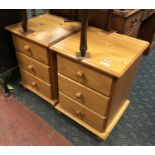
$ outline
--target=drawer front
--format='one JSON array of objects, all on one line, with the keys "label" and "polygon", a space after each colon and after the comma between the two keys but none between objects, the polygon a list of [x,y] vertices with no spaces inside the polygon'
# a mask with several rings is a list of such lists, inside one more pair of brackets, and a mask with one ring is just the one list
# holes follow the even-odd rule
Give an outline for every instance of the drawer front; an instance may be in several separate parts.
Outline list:
[{"label": "drawer front", "polygon": [[106,115],[107,105],[109,101],[109,98],[106,97],[78,83],[60,74],[58,75],[59,91],[60,91],[64,94],[70,97],[79,103],[95,111],[103,116],[105,116]]},{"label": "drawer front", "polygon": [[48,83],[52,83],[49,81],[51,80],[50,77],[51,77],[50,74],[51,76],[50,71],[50,67],[42,64],[42,63],[39,62],[25,55],[18,52],[17,51],[17,55],[16,53],[20,67],[32,74],[43,80]]},{"label": "drawer front", "polygon": [[126,33],[126,35],[137,38],[140,26],[140,24],[137,25],[129,31]]},{"label": "drawer front", "polygon": [[24,39],[18,36],[14,35],[13,36],[14,45],[17,51],[23,53],[28,56],[39,61],[44,64],[49,65],[49,60],[48,62],[49,55],[47,54],[49,54],[47,49],[32,42]]},{"label": "drawer front", "polygon": [[22,78],[22,82],[30,87],[34,90],[38,92],[51,99],[52,97],[52,89],[51,85],[48,84],[40,80],[26,71],[25,71],[22,69],[20,69],[21,74]]},{"label": "drawer front", "polygon": [[142,18],[143,11],[141,11],[143,10],[139,11],[126,19],[125,26],[125,32],[133,28],[138,24],[141,22]]},{"label": "drawer front", "polygon": [[91,111],[83,106],[82,106],[75,101],[65,95],[61,93],[59,94],[60,98],[60,103],[61,107],[68,111],[70,113],[84,122],[88,124],[97,130],[101,132],[104,130],[105,126],[105,119],[106,118],[102,117],[96,113],[95,113],[92,111]]},{"label": "drawer front", "polygon": [[93,69],[83,65],[83,64],[76,62],[62,56],[58,55],[58,71],[62,74],[88,87],[93,89],[94,90],[98,91],[98,92],[107,95],[105,96],[110,96],[110,94],[112,83],[112,77],[109,76],[97,71],[93,70]]}]

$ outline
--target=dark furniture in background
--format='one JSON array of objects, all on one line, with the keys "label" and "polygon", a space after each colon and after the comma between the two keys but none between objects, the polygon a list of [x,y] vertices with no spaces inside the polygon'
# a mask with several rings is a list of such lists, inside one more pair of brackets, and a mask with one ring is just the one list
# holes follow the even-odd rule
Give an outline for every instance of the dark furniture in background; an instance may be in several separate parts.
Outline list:
[{"label": "dark furniture in background", "polygon": [[0,74],[1,78],[3,74],[3,77],[7,76],[8,74],[7,75],[8,72],[13,75],[13,74],[15,75],[17,71],[17,62],[16,58],[15,51],[12,40],[11,35],[10,33],[5,30],[5,26],[16,23],[17,22],[21,20],[21,10],[9,10],[3,9],[5,10],[0,10]]},{"label": "dark furniture in background", "polygon": [[153,15],[143,21],[140,28],[139,33],[139,38],[141,38],[141,39],[149,41],[151,43],[149,48],[147,48],[149,49],[145,51],[145,54],[149,54],[150,49],[154,47],[155,45],[155,14],[153,14]]}]

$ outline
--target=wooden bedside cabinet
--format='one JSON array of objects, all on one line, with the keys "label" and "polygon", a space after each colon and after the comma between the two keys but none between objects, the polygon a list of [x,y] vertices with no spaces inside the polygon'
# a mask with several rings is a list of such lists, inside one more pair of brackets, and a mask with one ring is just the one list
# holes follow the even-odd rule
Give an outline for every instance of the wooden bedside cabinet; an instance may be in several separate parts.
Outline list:
[{"label": "wooden bedside cabinet", "polygon": [[56,82],[57,84],[56,70],[55,72],[56,61],[56,57],[55,53],[49,51],[48,47],[53,44],[76,32],[80,29],[80,24],[77,22],[64,22],[64,18],[56,16],[49,14],[45,14],[29,19],[28,22],[28,31],[24,33],[20,23],[15,24],[10,26],[7,26],[6,29],[11,32],[17,56],[22,78],[21,84],[28,89],[44,99],[53,105],[58,101],[58,92]]},{"label": "wooden bedside cabinet", "polygon": [[59,103],[55,106],[58,110],[92,132],[102,139],[106,139],[128,106],[129,102],[128,98],[134,77],[142,54],[145,49],[149,46],[148,42],[140,40],[130,37],[115,33],[109,33],[97,28],[92,27],[88,27],[88,50],[90,57],[82,59],[77,59],[76,53],[79,52],[79,46],[80,34],[79,32],[51,46],[50,47],[51,51],[57,53],[58,77],[59,99]]}]

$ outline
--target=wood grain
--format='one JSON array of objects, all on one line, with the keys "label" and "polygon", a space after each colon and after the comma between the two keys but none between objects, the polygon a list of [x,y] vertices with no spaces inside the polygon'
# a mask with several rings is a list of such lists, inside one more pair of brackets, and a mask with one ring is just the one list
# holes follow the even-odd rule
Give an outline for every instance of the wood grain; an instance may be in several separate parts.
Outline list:
[{"label": "wood grain", "polygon": [[68,111],[68,112],[72,114],[76,117],[80,119],[84,122],[90,125],[97,130],[101,132],[103,132],[105,125],[105,120],[106,118],[99,115],[93,111],[89,109],[84,106],[83,106],[77,102],[63,94],[63,93],[60,92],[59,94],[60,98],[60,103],[61,107]]},{"label": "wood grain", "polygon": [[[140,40],[127,36],[115,33],[108,33],[101,30],[93,27],[89,27],[88,30],[88,50],[90,54],[90,58],[81,60],[80,63],[104,72],[117,77],[121,77],[128,69],[132,64],[143,52],[149,45],[149,43],[145,41]],[[76,58],[76,52],[78,51],[79,47],[79,41],[80,33],[77,33],[57,43],[50,47],[50,49],[55,51],[61,54],[71,58],[74,60],[78,60]]]},{"label": "wood grain", "polygon": [[36,76],[42,80],[43,80],[48,83],[50,84],[52,79],[51,72],[50,74],[51,69],[50,66],[47,66],[27,56],[19,52],[16,53],[18,60],[19,66],[22,68],[35,76]]},{"label": "wood grain", "polygon": [[48,49],[46,47],[40,46],[37,44],[30,41],[26,39],[24,39],[16,35],[12,35],[13,37],[13,39],[14,45],[17,51],[22,53],[30,57],[39,61],[44,64],[49,65],[49,56]]},{"label": "wood grain", "polygon": [[106,118],[107,104],[109,104],[109,98],[105,96],[100,94],[93,90],[78,83],[74,81],[69,78],[66,77],[61,74],[58,75],[59,85],[59,91],[60,91],[67,96],[71,97],[73,99],[79,103],[91,109],[96,112],[97,112],[103,116],[105,116]]},{"label": "wood grain", "polygon": [[62,74],[90,88],[108,96],[110,95],[112,82],[113,81],[112,77],[108,76],[108,75],[92,69],[80,63],[81,62],[74,61],[63,56],[58,55],[58,71]]},{"label": "wood grain", "polygon": [[140,25],[141,24],[137,24],[136,26],[131,29],[127,32],[125,34],[129,36],[137,38],[138,36]]},{"label": "wood grain", "polygon": [[118,122],[121,117],[129,105],[130,102],[127,99],[119,110],[115,117],[115,118],[108,128],[105,128],[107,129],[103,132],[100,132],[92,127],[86,123],[82,121],[82,120],[77,117],[74,116],[74,115],[63,108],[62,108],[60,104],[57,104],[55,108],[59,111],[67,116],[71,119],[73,120],[85,128],[93,133],[97,136],[102,140],[106,140],[109,135],[115,126]]},{"label": "wood grain", "polygon": [[53,98],[52,88],[50,84],[48,84],[34,76],[26,71],[22,69],[20,69],[20,71],[22,79],[22,83],[26,84],[27,85],[33,89],[34,90],[42,94],[48,98],[50,99],[54,99]]},{"label": "wood grain", "polygon": [[6,27],[6,29],[15,34],[28,39],[29,40],[37,43],[44,46],[48,47],[49,45],[59,41],[72,33],[76,32],[80,30],[80,23],[73,21],[75,22],[64,22],[64,18],[57,16],[56,16],[49,14],[45,14],[29,19],[28,22],[28,32],[24,34],[21,26],[20,23],[19,23],[12,25]]},{"label": "wood grain", "polygon": [[27,84],[22,82],[23,81],[18,82],[25,88],[37,95],[39,97],[40,97],[49,103],[53,106],[56,106],[58,104],[58,100],[54,99],[51,99],[46,96],[38,91],[35,91],[37,90],[31,87],[31,86]]},{"label": "wood grain", "polygon": [[140,24],[142,19],[143,12],[144,11],[140,10],[135,12],[134,13],[127,17],[124,17],[121,15],[114,14],[113,21],[113,29],[117,30],[119,33],[125,33],[134,27],[138,24]]},{"label": "wood grain", "polygon": [[120,78],[116,79],[112,88],[113,91],[111,101],[109,105],[109,110],[108,114],[107,125],[106,124],[107,128],[111,123],[115,119],[116,115],[120,109],[123,105],[125,100],[127,100],[129,96],[132,86],[133,80],[134,80],[137,69],[140,59],[140,58],[136,60],[124,75]]}]

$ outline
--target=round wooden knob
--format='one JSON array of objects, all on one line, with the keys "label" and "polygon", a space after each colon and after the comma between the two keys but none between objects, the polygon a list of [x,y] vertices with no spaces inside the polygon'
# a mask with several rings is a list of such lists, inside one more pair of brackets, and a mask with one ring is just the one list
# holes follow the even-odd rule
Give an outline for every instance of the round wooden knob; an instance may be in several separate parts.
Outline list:
[{"label": "round wooden knob", "polygon": [[76,114],[82,119],[84,119],[85,115],[86,114],[83,114],[80,110],[76,110]]},{"label": "round wooden knob", "polygon": [[79,92],[75,94],[76,98],[78,99],[82,99],[82,95],[83,96],[81,92]]},{"label": "round wooden knob", "polygon": [[30,46],[29,45],[25,45],[24,48],[27,52],[28,51],[30,50]]},{"label": "round wooden knob", "polygon": [[81,111],[80,110],[76,110],[76,114],[79,115],[81,115]]},{"label": "round wooden knob", "polygon": [[78,75],[76,76],[80,78],[84,77],[84,73],[82,71],[78,71],[76,75]]},{"label": "round wooden knob", "polygon": [[32,70],[34,69],[33,65],[29,65],[28,67],[31,71]]},{"label": "round wooden knob", "polygon": [[30,83],[32,84],[32,86],[36,87],[37,85],[37,83],[35,82]]}]

